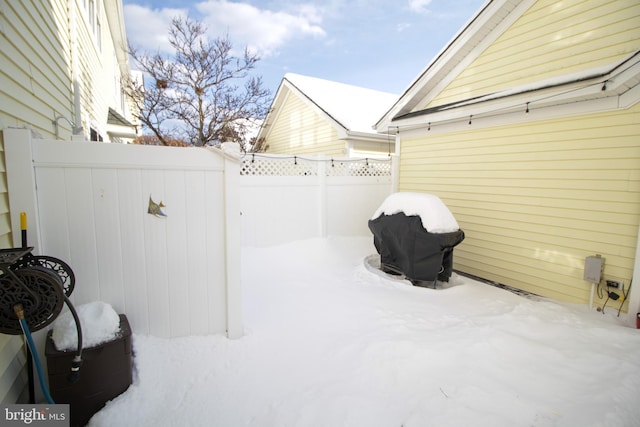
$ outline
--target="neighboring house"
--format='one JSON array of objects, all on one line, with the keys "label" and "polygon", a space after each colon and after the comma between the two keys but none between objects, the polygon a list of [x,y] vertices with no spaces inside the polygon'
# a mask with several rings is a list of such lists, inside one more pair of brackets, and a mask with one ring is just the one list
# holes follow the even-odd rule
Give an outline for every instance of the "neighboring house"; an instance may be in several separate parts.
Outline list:
[{"label": "neighboring house", "polygon": [[257,136],[259,150],[268,153],[278,154],[307,155],[323,154],[328,156],[355,157],[378,157],[387,156],[394,151],[394,138],[376,133],[371,125],[398,99],[397,95],[296,74],[287,73],[284,77],[274,99],[270,111]]},{"label": "neighboring house", "polygon": [[121,1],[78,0],[72,1],[57,0],[49,2],[0,2],[0,20],[3,40],[0,50],[2,57],[0,72],[3,82],[0,92],[0,127],[29,127],[44,137],[112,142],[127,142],[136,136],[137,127],[133,125],[130,107],[121,90],[121,77],[130,74],[123,14]]},{"label": "neighboring house", "polygon": [[[582,278],[586,256],[600,254],[605,258],[604,278],[623,282],[627,290],[639,265],[637,250],[640,213],[640,7],[638,0],[521,0],[489,0],[416,79],[376,125],[379,133],[398,128],[397,142],[400,156],[399,190],[438,194],[450,207],[467,235],[465,240],[455,251],[455,269],[562,301],[589,303],[592,287]],[[609,301],[609,308],[615,312],[620,301]],[[630,308],[635,316],[637,302]],[[597,305],[604,303],[595,296]]]},{"label": "neighboring house", "polygon": [[[129,106],[120,88],[121,77],[129,73],[126,35],[121,1],[83,0],[15,1],[0,0],[0,150],[3,146],[2,129],[12,127],[27,128],[43,138],[74,139],[114,142],[125,141],[135,137],[136,131]],[[25,375],[22,368],[25,360],[21,350],[22,342],[20,338],[0,335],[0,402],[11,403],[24,398]],[[11,229],[5,170],[0,170],[0,248],[12,247],[16,239],[11,234]]]}]

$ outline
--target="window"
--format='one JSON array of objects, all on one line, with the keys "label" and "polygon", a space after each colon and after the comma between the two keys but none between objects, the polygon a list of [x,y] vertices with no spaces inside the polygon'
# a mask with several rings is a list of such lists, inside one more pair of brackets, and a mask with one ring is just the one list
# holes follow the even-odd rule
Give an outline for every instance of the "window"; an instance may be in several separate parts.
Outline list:
[{"label": "window", "polygon": [[85,13],[89,29],[93,36],[99,51],[103,50],[102,49],[101,30],[101,22],[100,15],[99,0],[84,0],[84,5]]},{"label": "window", "polygon": [[96,16],[95,0],[89,0],[88,19],[89,17],[90,26],[93,33],[95,34],[96,26],[95,28]]},{"label": "window", "polygon": [[96,129],[92,128],[90,128],[90,141],[92,141],[103,142],[103,138],[102,135],[100,135]]},{"label": "window", "polygon": [[96,15],[96,28],[95,35],[99,51],[102,51],[102,47],[101,36],[102,32],[101,31],[101,24],[99,15],[100,14]]}]

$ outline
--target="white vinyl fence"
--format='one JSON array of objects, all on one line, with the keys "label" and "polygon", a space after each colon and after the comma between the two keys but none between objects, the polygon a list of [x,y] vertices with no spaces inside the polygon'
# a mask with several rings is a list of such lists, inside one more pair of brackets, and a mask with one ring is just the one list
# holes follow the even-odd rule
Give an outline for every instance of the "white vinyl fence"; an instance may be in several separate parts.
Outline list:
[{"label": "white vinyl fence", "polygon": [[366,224],[369,218],[392,189],[395,160],[306,158],[246,154],[243,158],[231,150],[221,149],[157,147],[32,139],[29,130],[4,129],[4,140],[14,245],[20,245],[19,215],[23,210],[28,216],[29,245],[35,247],[34,253],[57,257],[68,263],[76,275],[76,286],[71,298],[76,305],[99,300],[109,303],[119,312],[126,314],[135,333],[167,337],[226,333],[231,338],[243,334],[240,273],[241,245],[268,246],[295,240],[332,235],[371,235]]},{"label": "white vinyl fence", "polygon": [[241,168],[241,182],[240,200],[242,215],[242,246],[266,246],[315,237],[360,235],[365,236],[370,235],[367,224],[368,220],[393,188],[392,172],[395,166],[395,158],[381,159],[354,159],[350,158],[334,159],[323,157],[307,157],[249,154],[244,156]]},{"label": "white vinyl fence", "polygon": [[[240,162],[218,150],[136,146],[31,139],[29,131],[9,129],[4,134],[14,244],[19,246],[19,213],[24,210],[28,215],[29,246],[36,246],[35,253],[58,257],[70,265],[76,275],[76,286],[71,299],[77,304],[100,300],[111,304],[118,312],[126,314],[134,332],[164,337],[226,333],[230,337],[242,336],[242,318],[240,276],[240,212],[237,195]],[[165,215],[148,213],[151,198]]]}]

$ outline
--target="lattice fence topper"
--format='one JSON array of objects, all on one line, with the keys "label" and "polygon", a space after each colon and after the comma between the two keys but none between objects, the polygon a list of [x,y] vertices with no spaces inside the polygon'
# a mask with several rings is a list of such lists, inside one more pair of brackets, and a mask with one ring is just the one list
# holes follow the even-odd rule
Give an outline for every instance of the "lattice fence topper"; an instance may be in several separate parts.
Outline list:
[{"label": "lattice fence topper", "polygon": [[249,153],[242,158],[241,175],[250,176],[318,176],[324,168],[324,176],[355,176],[370,177],[391,176],[391,159],[349,158],[334,158],[287,156],[279,156]]},{"label": "lattice fence topper", "polygon": [[279,157],[251,154],[247,154],[242,160],[241,171],[241,175],[276,176],[318,176],[318,164],[313,160],[295,156]]},{"label": "lattice fence topper", "polygon": [[330,159],[326,167],[326,176],[359,176],[368,177],[391,176],[391,159],[387,159],[383,160],[379,159],[366,159],[336,160]]}]

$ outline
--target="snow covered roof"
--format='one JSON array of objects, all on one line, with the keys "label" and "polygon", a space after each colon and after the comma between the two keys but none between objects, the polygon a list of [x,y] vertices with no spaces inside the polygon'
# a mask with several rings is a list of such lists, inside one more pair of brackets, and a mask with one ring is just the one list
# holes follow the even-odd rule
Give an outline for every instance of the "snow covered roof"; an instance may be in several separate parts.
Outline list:
[{"label": "snow covered roof", "polygon": [[397,100],[398,95],[318,78],[291,73],[286,73],[274,98],[271,108],[257,137],[266,137],[272,124],[277,118],[288,96],[292,93],[301,98],[309,105],[323,115],[340,134],[344,137],[366,141],[382,142],[385,137],[376,132],[373,128],[375,121]]},{"label": "snow covered roof", "polygon": [[373,126],[375,122],[397,99],[398,95],[375,90],[297,74],[287,73],[283,78],[348,131],[370,133],[374,133]]}]

